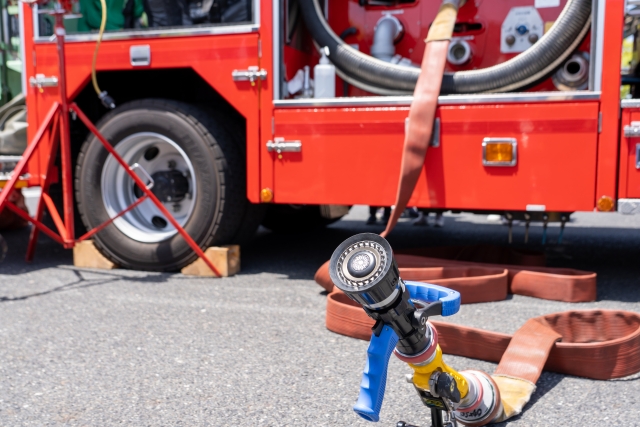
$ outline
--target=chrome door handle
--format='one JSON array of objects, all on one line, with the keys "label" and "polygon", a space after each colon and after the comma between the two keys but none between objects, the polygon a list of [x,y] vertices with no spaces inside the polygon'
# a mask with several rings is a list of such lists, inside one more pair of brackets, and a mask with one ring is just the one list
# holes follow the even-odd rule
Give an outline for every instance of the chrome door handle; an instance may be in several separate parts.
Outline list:
[{"label": "chrome door handle", "polygon": [[268,152],[275,152],[279,154],[285,152],[301,152],[302,143],[298,140],[289,141],[285,141],[284,138],[274,138],[274,141],[268,141],[266,144]]},{"label": "chrome door handle", "polygon": [[256,66],[252,66],[245,70],[236,70],[238,69],[232,71],[232,77],[234,81],[249,81],[253,83],[257,80],[265,80],[267,76],[267,71]]},{"label": "chrome door handle", "polygon": [[130,62],[131,66],[137,67],[142,66],[150,66],[150,58],[151,54],[150,45],[134,45],[130,47]]},{"label": "chrome door handle", "polygon": [[624,136],[628,138],[635,137],[640,137],[640,122],[635,122],[635,121],[630,124],[631,125],[626,125],[624,128]]},{"label": "chrome door handle", "polygon": [[58,78],[55,76],[48,76],[48,77],[43,74],[36,74],[36,77],[29,77],[29,85],[32,87],[42,88],[45,87],[58,87]]}]

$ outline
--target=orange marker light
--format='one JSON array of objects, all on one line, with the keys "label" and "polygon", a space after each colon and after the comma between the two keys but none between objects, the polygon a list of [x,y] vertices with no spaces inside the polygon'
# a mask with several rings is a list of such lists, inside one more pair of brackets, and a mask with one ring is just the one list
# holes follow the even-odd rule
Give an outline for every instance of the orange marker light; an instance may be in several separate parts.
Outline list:
[{"label": "orange marker light", "polygon": [[609,212],[613,210],[615,204],[612,198],[608,196],[603,196],[598,200],[596,205],[598,210],[604,212]]},{"label": "orange marker light", "polygon": [[263,188],[260,193],[262,203],[269,203],[273,201],[273,191],[269,188]]},{"label": "orange marker light", "polygon": [[512,138],[485,138],[482,143],[483,149],[483,165],[488,166],[515,166],[517,162],[517,141]]},{"label": "orange marker light", "polygon": [[489,162],[509,162],[509,163],[513,161],[513,156],[512,147],[510,143],[497,143],[493,144],[489,144],[487,147],[486,156],[486,160]]}]

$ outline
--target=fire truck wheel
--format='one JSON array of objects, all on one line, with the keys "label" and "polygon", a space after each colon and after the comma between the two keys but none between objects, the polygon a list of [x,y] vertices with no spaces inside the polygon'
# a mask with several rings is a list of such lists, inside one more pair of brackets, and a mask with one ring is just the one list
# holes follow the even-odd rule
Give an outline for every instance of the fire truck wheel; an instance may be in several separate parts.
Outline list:
[{"label": "fire truck wheel", "polygon": [[324,227],[339,220],[340,218],[329,219],[321,216],[320,206],[316,205],[269,205],[265,216],[262,222],[262,225],[274,232],[282,234],[287,234],[310,231]]},{"label": "fire truck wheel", "polygon": [[[99,122],[97,127],[139,177],[152,186],[152,191],[190,236],[203,248],[210,246],[230,243],[241,229],[242,221],[252,212],[245,195],[245,163],[242,151],[223,125],[217,122],[215,116],[189,104],[165,100],[140,100],[124,104],[106,115]],[[198,257],[155,205],[148,199],[118,218],[93,237],[95,245],[108,258],[122,267],[158,271],[175,271],[194,261]],[[76,170],[76,198],[84,226],[91,229],[114,217],[142,197],[143,193],[95,137],[91,134],[80,150]]]}]

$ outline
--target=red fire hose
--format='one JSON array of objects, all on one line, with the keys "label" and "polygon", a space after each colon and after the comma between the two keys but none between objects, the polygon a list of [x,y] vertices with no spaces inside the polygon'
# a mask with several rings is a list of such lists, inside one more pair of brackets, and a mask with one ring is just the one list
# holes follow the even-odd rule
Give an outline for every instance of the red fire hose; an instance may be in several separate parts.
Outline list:
[{"label": "red fire hose", "polygon": [[413,191],[423,166],[427,149],[433,130],[433,125],[445,67],[447,54],[459,6],[464,0],[445,0],[442,5],[428,33],[421,69],[415,88],[409,114],[408,128],[405,136],[401,170],[395,206],[385,230],[381,235],[385,237],[394,228],[401,214],[405,209]]},{"label": "red fire hose", "polygon": [[[626,311],[606,310],[578,310],[551,314],[529,319],[513,336],[455,324],[432,321],[438,332],[440,346],[445,353],[500,363],[493,376],[502,397],[503,411],[498,420],[502,421],[520,413],[535,389],[535,383],[543,370],[601,380],[624,377],[640,371],[640,314]],[[442,285],[461,292],[462,303],[482,302],[506,299],[507,292],[546,299],[570,302],[594,301],[596,297],[596,274],[577,270],[475,263],[468,261],[456,261],[410,255],[396,255],[401,277],[406,280],[421,281]],[[359,339],[369,340],[374,322],[359,305],[332,285],[326,262],[315,274],[315,281],[329,292],[326,311],[326,326],[331,331]]]}]

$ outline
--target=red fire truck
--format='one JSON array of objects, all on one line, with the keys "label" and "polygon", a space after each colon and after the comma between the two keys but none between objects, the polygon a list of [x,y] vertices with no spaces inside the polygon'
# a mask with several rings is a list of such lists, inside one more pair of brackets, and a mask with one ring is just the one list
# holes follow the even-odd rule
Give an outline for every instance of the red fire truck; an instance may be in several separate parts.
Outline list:
[{"label": "red fire truck", "polygon": [[[276,230],[331,222],[345,214],[349,205],[391,206],[395,201],[405,125],[427,33],[441,3],[435,0],[149,0],[123,4],[124,25],[117,10],[108,10],[114,24],[106,30],[95,65],[99,84],[116,103],[115,109],[104,108],[91,83],[92,59],[98,35],[82,0],[65,19],[66,38],[67,96],[76,102],[129,165],[136,163],[155,181],[153,191],[201,247],[241,240],[252,234],[261,222]],[[635,90],[634,70],[621,75],[622,37],[635,37],[636,24],[631,0],[468,0],[459,10],[435,122],[435,133],[410,205],[425,209],[495,213],[534,220],[566,218],[573,211],[640,211],[640,101],[621,98],[621,83],[631,83],[630,98]],[[193,252],[152,203],[147,200],[94,236],[96,247],[120,266],[156,270],[176,270],[195,258]],[[93,135],[71,115],[71,150],[75,160],[74,193],[78,216],[88,229],[119,213],[142,194]],[[22,6],[25,79],[30,139],[59,95],[57,81],[58,66],[53,26],[43,6]],[[41,186],[46,159],[38,156],[29,164],[28,186]],[[316,71],[319,61],[337,71],[332,85]],[[328,64],[319,52],[327,52]]]}]

